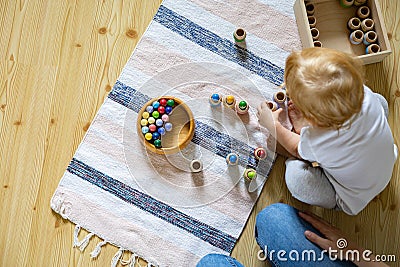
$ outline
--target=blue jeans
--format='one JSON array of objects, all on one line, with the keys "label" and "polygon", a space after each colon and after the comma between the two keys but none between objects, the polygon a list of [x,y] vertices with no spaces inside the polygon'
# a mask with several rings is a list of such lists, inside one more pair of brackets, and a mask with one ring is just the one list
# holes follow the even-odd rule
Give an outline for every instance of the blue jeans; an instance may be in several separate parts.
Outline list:
[{"label": "blue jeans", "polygon": [[[305,230],[310,230],[320,235],[319,231],[298,216],[298,211],[292,207],[281,203],[269,205],[257,215],[255,233],[255,237],[257,242],[263,251],[263,254],[258,252],[258,256],[268,259],[273,266],[294,266],[298,267],[321,266],[333,267],[342,266],[355,266],[352,262],[340,261],[332,261],[325,252],[321,257],[322,252],[321,248],[306,239],[304,235]],[[201,259],[196,267],[208,267],[243,266],[239,262],[232,258],[227,256],[216,254],[210,254]],[[285,254],[277,253],[282,250]]]}]

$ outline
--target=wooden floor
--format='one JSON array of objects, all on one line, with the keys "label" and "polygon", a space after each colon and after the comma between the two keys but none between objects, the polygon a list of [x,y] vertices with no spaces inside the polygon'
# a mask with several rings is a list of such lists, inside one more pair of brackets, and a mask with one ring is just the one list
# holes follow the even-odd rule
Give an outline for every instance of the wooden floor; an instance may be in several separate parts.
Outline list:
[{"label": "wooden floor", "polygon": [[[0,174],[0,266],[109,266],[110,260],[117,249],[107,244],[96,261],[91,260],[88,254],[97,242],[91,242],[85,254],[72,248],[73,225],[53,213],[50,208],[49,201],[63,173],[101,104],[107,95],[159,5],[161,0],[104,1],[62,0],[0,0],[0,149],[1,153]],[[351,238],[378,253],[395,254],[400,263],[400,170],[398,160],[389,186],[359,216],[351,217],[341,213],[313,208],[316,212],[348,233]],[[390,124],[398,144],[400,136],[399,126],[400,104],[400,2],[396,0],[379,0],[389,34],[393,52],[384,62],[367,66],[367,85],[387,98],[390,106]],[[258,249],[253,236],[255,215],[267,205],[276,202],[290,203],[302,209],[310,209],[291,198],[283,182],[284,161],[281,157],[277,162],[233,255],[247,266],[266,266],[255,257]]]}]

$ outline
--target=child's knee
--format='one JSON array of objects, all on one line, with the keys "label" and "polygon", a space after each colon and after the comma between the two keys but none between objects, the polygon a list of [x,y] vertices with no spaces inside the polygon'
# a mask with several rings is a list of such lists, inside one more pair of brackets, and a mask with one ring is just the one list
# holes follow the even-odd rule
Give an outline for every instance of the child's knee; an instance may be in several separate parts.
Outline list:
[{"label": "child's knee", "polygon": [[287,186],[288,190],[295,196],[299,194],[300,193],[299,191],[308,179],[311,174],[309,171],[309,167],[307,163],[303,161],[294,159],[288,159],[286,162],[286,166],[285,179]]}]

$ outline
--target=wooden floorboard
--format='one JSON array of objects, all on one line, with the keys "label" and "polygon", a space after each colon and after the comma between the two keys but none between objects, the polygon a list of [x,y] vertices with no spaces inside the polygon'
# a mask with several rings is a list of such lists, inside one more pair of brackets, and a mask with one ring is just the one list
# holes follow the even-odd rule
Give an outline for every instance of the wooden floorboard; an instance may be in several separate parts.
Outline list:
[{"label": "wooden floorboard", "polygon": [[[0,0],[0,219],[0,266],[108,266],[117,249],[110,245],[105,246],[97,260],[91,260],[88,254],[72,248],[72,235],[74,226],[52,212],[49,205],[50,199],[65,169],[99,108],[155,13],[162,0],[131,1],[35,0]],[[346,232],[362,245],[379,253],[395,254],[400,263],[400,231],[398,225],[400,218],[399,176],[400,168],[397,161],[390,185],[360,214],[353,217],[340,213],[306,206],[291,198],[284,184],[284,160],[279,158],[251,215],[244,231],[232,254],[247,266],[266,266],[256,258],[258,250],[254,237],[255,214],[268,205],[277,202],[288,203],[302,209],[313,210]],[[379,0],[392,46],[393,54],[382,62],[366,66],[367,85],[387,98],[390,106],[389,120],[396,142],[399,143],[400,85],[399,57],[400,53],[400,2],[396,0]],[[99,240],[96,236],[87,249],[92,250]]]}]

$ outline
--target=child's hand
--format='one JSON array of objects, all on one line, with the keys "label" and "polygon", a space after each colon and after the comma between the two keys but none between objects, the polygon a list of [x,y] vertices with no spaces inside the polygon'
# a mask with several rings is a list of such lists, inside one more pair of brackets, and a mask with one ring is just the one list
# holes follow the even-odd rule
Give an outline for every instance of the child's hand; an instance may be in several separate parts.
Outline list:
[{"label": "child's hand", "polygon": [[271,111],[266,102],[262,102],[257,109],[257,116],[261,125],[266,128],[272,133],[275,132],[275,128],[277,123],[280,123],[278,119],[279,115],[282,111],[281,107],[275,111]]}]

